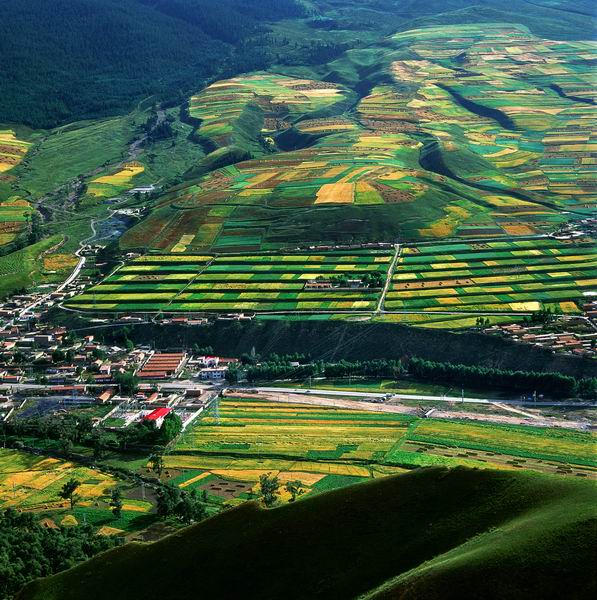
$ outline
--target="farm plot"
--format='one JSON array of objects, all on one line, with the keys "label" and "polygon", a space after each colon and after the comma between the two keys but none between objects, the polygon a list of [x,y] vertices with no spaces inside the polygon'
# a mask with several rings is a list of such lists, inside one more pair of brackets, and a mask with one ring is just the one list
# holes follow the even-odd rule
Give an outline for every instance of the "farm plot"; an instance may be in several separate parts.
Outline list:
[{"label": "farm plot", "polygon": [[[552,473],[597,477],[597,437],[591,433],[518,426],[505,426],[474,422],[421,419],[407,415],[274,402],[259,399],[228,397],[221,400],[218,416],[211,412],[185,433],[173,451],[164,458],[171,482],[184,488],[206,490],[212,499],[233,504],[255,496],[259,475],[267,473],[277,474],[283,484],[289,480],[300,480],[306,492],[311,493],[342,486],[367,478],[391,474],[405,467],[440,465],[506,469],[525,469]],[[240,482],[249,486],[236,486]]]},{"label": "farm plot", "polygon": [[0,202],[0,247],[12,242],[21,234],[29,231],[31,221],[34,210],[26,200],[14,196],[4,201]]},{"label": "farm plot", "polygon": [[426,454],[478,459],[482,457],[484,462],[499,462],[508,468],[516,467],[547,471],[575,468],[577,472],[593,476],[597,475],[597,436],[593,433],[548,429],[536,427],[509,426],[451,421],[431,420],[419,420],[409,431],[408,442],[403,449],[407,449],[414,444],[425,444],[415,451],[423,449]]},{"label": "farm plot", "polygon": [[254,142],[251,138],[260,133],[268,133],[289,127],[294,119],[298,116],[320,111],[347,98],[348,92],[335,84],[304,79],[299,79],[261,72],[215,82],[190,100],[189,115],[201,121],[198,133],[218,146],[225,146],[235,143],[243,145]]},{"label": "farm plot", "polygon": [[59,459],[37,456],[13,450],[0,449],[0,508],[14,507],[26,510],[43,510],[67,508],[68,502],[58,497],[58,493],[63,485],[72,477],[78,480],[82,483],[77,492],[80,497],[79,506],[90,506],[101,500],[109,498],[109,490],[117,485],[118,481],[109,475]]},{"label": "farm plot", "polygon": [[0,173],[10,170],[21,162],[31,145],[31,143],[18,139],[13,130],[0,130]]},{"label": "farm plot", "polygon": [[265,312],[370,311],[374,309],[381,293],[380,284],[384,279],[391,262],[391,255],[384,251],[355,251],[348,255],[337,253],[270,255],[263,254],[218,256],[192,255],[148,255],[132,261],[98,285],[70,301],[69,307],[85,310],[129,312]]},{"label": "farm plot", "polygon": [[[220,402],[219,417],[207,416],[200,423],[185,434],[173,453],[165,457],[168,469],[185,470],[173,481],[182,487],[198,487],[203,489],[211,482],[221,489],[219,495],[224,495],[226,487],[222,482],[249,482],[252,491],[260,475],[267,472],[277,474],[281,481],[300,480],[307,491],[320,491],[355,482],[365,478],[398,471],[397,467],[384,467],[380,464],[386,454],[406,433],[410,419],[401,415],[355,411],[303,405],[277,403],[243,398],[225,398]],[[249,497],[247,489],[239,490],[234,496],[241,499]],[[219,491],[212,488],[208,492],[217,496]]]},{"label": "farm plot", "polygon": [[545,238],[533,240],[432,244],[405,248],[393,276],[391,287],[386,297],[385,308],[391,310],[492,312],[496,311],[519,312],[538,311],[543,305],[559,312],[579,312],[578,305],[585,295],[597,289],[596,269],[597,265],[597,253],[593,239],[562,241]]}]

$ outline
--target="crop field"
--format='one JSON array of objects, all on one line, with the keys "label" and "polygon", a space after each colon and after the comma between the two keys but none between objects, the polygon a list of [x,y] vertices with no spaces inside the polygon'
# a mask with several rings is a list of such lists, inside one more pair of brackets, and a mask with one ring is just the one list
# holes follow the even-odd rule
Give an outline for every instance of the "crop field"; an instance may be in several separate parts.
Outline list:
[{"label": "crop field", "polygon": [[73,299],[68,306],[84,310],[111,311],[161,311],[172,312],[241,311],[372,311],[376,306],[381,292],[379,288],[317,287],[318,277],[330,282],[336,277],[360,278],[378,272],[385,278],[392,259],[391,254],[383,251],[355,251],[348,255],[336,253],[272,255],[243,255],[213,256],[177,254],[163,255],[147,255],[129,263],[101,283]]},{"label": "crop field", "polygon": [[246,141],[251,134],[260,133],[268,133],[289,127],[293,119],[304,114],[315,113],[346,99],[348,93],[335,84],[266,73],[253,74],[215,82],[190,100],[189,113],[191,117],[201,121],[198,133],[218,146],[223,146]]},{"label": "crop field", "polygon": [[12,450],[0,450],[0,508],[14,507],[29,510],[44,510],[67,507],[68,502],[58,497],[58,493],[63,485],[71,478],[79,480],[82,484],[77,492],[81,498],[80,506],[89,506],[98,500],[107,498],[110,489],[117,484],[117,480],[100,472],[59,459],[38,456]]},{"label": "crop field", "polygon": [[12,130],[0,130],[0,173],[7,171],[11,169],[21,162],[31,145],[31,143],[18,139],[14,131]]},{"label": "crop field", "polygon": [[[434,136],[441,150],[446,168],[483,186],[496,188],[496,197],[491,201],[503,207],[504,214],[499,220],[499,227],[514,235],[529,233],[536,229],[540,215],[520,223],[519,213],[528,213],[532,206],[525,205],[525,200],[537,200],[541,195],[559,207],[584,212],[594,204],[595,173],[593,153],[597,147],[597,138],[590,124],[596,117],[591,65],[597,56],[597,49],[592,42],[563,42],[537,38],[522,26],[494,25],[426,28],[398,34],[394,38],[398,44],[407,42],[416,59],[393,61],[392,70],[396,78],[413,86],[411,95],[397,98],[396,111],[411,110],[421,129]],[[524,190],[520,204],[499,196],[500,190]]]},{"label": "crop field", "polygon": [[14,241],[18,235],[28,230],[33,209],[27,201],[16,196],[12,196],[7,200],[0,202],[0,247]]},{"label": "crop field", "polygon": [[[591,433],[518,426],[510,426],[417,418],[401,414],[363,411],[268,401],[256,399],[230,397],[220,400],[219,419],[211,412],[186,433],[165,460],[172,482],[184,487],[207,489],[210,495],[234,502],[250,498],[262,473],[278,474],[282,482],[299,479],[308,494],[395,472],[405,466],[460,465],[506,469],[529,469],[539,471],[593,477],[597,476],[597,437]],[[247,483],[248,487],[234,488],[236,482]]]},{"label": "crop field", "polygon": [[98,177],[92,180],[88,186],[88,193],[95,197],[104,198],[114,196],[126,190],[130,189],[133,185],[133,179],[145,171],[144,167],[141,163],[135,162],[123,164],[122,168],[116,172],[111,174]]},{"label": "crop field", "polygon": [[584,295],[597,288],[597,253],[594,240],[560,241],[548,238],[526,241],[493,241],[473,243],[460,242],[414,246],[404,248],[393,276],[391,287],[385,299],[386,310],[475,311],[503,311],[514,312],[537,311],[544,305],[565,313],[578,313]]},{"label": "crop field", "polygon": [[[385,83],[377,85],[349,112],[340,100],[345,92],[329,83],[298,80],[260,73],[215,83],[191,101],[191,114],[202,119],[198,134],[211,136],[217,145],[229,144],[241,138],[259,147],[267,134],[270,153],[254,152],[255,158],[217,169],[166,194],[151,215],[129,231],[122,239],[122,247],[171,251],[183,240],[192,239],[190,251],[268,251],[294,244],[375,241],[413,241],[457,237],[463,238],[525,236],[551,230],[561,222],[588,215],[595,199],[594,119],[595,109],[590,76],[596,49],[592,43],[554,41],[533,36],[524,27],[492,24],[433,27],[401,33],[392,38],[393,47],[352,53],[338,60],[337,69],[359,71],[359,61],[375,60]],[[314,99],[295,99],[296,90],[317,94]],[[247,107],[259,108],[266,107],[256,117]],[[320,114],[322,98],[326,98],[325,114]],[[276,110],[264,118],[272,104]]]}]

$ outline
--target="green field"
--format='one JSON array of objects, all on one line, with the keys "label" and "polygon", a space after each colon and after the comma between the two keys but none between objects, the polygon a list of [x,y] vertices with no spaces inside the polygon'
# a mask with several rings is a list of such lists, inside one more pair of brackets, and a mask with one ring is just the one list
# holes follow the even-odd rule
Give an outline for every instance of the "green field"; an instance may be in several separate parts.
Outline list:
[{"label": "green field", "polygon": [[512,312],[537,311],[544,305],[565,313],[578,313],[585,293],[595,289],[597,282],[595,275],[597,256],[594,240],[560,241],[552,239],[504,242],[494,241],[471,243],[459,242],[422,245],[404,248],[392,280],[392,285],[385,299],[385,309],[390,310],[448,311],[507,311]]},{"label": "green field", "polygon": [[192,312],[213,311],[284,311],[371,311],[375,309],[381,293],[381,288],[361,287],[352,290],[347,286],[327,289],[317,288],[318,278],[331,282],[336,277],[362,278],[377,272],[384,280],[392,258],[387,252],[355,251],[350,254],[335,253],[272,255],[226,255],[218,256],[177,254],[163,255],[147,255],[127,264],[101,283],[69,302],[69,307],[84,310],[121,312],[138,311]]},{"label": "green field", "polygon": [[197,132],[219,146],[232,144],[251,152],[256,158],[223,167],[175,188],[158,202],[153,213],[122,238],[122,248],[170,251],[184,235],[193,251],[252,251],[278,249],[285,245],[369,241],[413,241],[451,237],[480,238],[527,236],[553,230],[560,222],[588,215],[594,203],[594,140],[590,125],[596,114],[591,98],[590,65],[595,56],[592,44],[581,42],[555,42],[535,36],[522,26],[492,24],[432,27],[395,34],[385,45],[349,52],[330,64],[335,77],[348,88],[360,85],[365,70],[377,84],[347,113],[344,101],[329,104],[323,117],[313,113],[313,101],[289,95],[288,88],[296,85],[342,97],[332,84],[257,73],[218,82],[191,99],[191,114],[202,120]]},{"label": "green field", "polygon": [[[532,427],[417,418],[410,415],[384,412],[374,412],[277,402],[248,398],[231,397],[220,400],[218,416],[212,411],[182,436],[175,448],[164,459],[173,482],[184,487],[203,489],[218,482],[246,482],[250,487],[233,494],[222,494],[219,501],[234,505],[253,496],[260,474],[275,473],[282,481],[301,480],[306,493],[315,493],[369,478],[374,478],[398,472],[405,468],[436,465],[492,468],[510,471],[520,469],[595,478],[597,474],[597,437],[590,433]],[[208,488],[216,501],[219,491]]]}]

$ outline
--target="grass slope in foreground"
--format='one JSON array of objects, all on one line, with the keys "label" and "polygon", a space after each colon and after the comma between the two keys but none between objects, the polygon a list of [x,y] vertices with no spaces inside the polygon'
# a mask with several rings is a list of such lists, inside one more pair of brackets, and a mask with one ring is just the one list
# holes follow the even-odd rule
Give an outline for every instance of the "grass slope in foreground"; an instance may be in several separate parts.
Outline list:
[{"label": "grass slope in foreground", "polygon": [[192,598],[196,597],[261,598],[353,598],[363,595],[368,598],[530,598],[594,598],[595,587],[592,552],[595,530],[595,488],[587,483],[530,474],[432,468],[354,486],[268,511],[251,502],[149,545],[131,544],[104,554],[61,574],[29,584],[18,596],[19,600],[94,598]]}]

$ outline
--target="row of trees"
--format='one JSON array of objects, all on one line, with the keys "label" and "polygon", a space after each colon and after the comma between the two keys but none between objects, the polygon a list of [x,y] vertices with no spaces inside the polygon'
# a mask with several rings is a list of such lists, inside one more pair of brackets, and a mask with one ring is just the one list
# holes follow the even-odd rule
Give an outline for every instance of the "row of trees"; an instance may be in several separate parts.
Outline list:
[{"label": "row of trees", "polygon": [[248,366],[246,370],[246,379],[251,382],[261,380],[272,380],[289,378],[298,379],[313,377],[345,377],[349,376],[388,377],[394,378],[399,376],[404,372],[400,361],[380,359],[368,361],[349,361],[343,360],[336,362],[315,361],[310,363],[294,366],[288,362],[264,362],[257,365]]},{"label": "row of trees", "polygon": [[[413,357],[403,364],[400,360],[340,361],[332,362],[316,361],[294,365],[284,357],[271,357],[266,361],[255,364],[245,364],[244,375],[249,382],[289,379],[306,379],[310,377],[342,378],[351,376],[399,378],[406,375],[418,380],[484,388],[513,390],[529,393],[536,392],[556,397],[570,397],[593,398],[597,395],[597,378],[577,378],[557,372],[514,371],[482,366],[472,366],[425,360]],[[229,371],[227,377],[230,382],[237,382],[243,373],[235,368]]]},{"label": "row of trees", "polygon": [[487,367],[435,362],[415,358],[411,358],[408,363],[408,373],[418,379],[460,385],[477,386],[483,388],[509,389],[530,392],[536,391],[558,397],[594,397],[597,390],[597,379],[579,379],[556,372],[513,371]]}]

